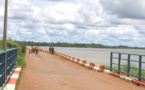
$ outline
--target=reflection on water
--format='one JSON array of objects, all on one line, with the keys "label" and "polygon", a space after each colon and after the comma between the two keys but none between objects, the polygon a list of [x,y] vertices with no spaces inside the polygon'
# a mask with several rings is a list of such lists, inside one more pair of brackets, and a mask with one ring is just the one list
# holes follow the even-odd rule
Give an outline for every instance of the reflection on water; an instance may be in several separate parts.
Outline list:
[{"label": "reflection on water", "polygon": [[[85,60],[90,61],[88,62],[93,62],[97,64],[101,64],[110,65],[110,52],[120,52],[124,53],[137,54],[145,55],[145,50],[140,50],[134,49],[136,50],[130,49],[110,49],[100,48],[102,49],[98,48],[74,48],[70,47],[72,48],[64,47],[55,47],[55,51],[66,54],[72,56]],[[39,47],[46,50],[48,50],[49,47]],[[143,61],[145,61],[144,59]]]}]

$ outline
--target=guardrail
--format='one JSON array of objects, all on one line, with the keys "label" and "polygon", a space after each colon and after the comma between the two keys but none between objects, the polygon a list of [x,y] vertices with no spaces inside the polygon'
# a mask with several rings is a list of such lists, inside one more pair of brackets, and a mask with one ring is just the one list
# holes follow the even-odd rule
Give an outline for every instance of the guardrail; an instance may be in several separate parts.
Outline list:
[{"label": "guardrail", "polygon": [[11,48],[13,49],[4,50],[0,51],[0,87],[1,89],[10,77],[15,68],[15,63],[17,55],[17,48]]},{"label": "guardrail", "polygon": [[129,77],[130,75],[130,77],[134,77],[138,79],[139,80],[145,80],[145,55],[133,54],[123,53],[115,52],[111,52],[110,57],[110,71],[113,71],[118,73],[118,74],[122,73],[120,74],[124,74]]}]

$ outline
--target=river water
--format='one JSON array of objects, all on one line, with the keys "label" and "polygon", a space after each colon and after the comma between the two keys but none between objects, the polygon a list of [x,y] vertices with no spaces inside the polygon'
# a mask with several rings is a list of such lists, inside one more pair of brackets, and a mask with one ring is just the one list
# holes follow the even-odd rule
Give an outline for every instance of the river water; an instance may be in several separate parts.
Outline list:
[{"label": "river water", "polygon": [[[114,49],[98,48],[80,48],[64,47],[54,47],[56,52],[58,52],[66,54],[74,57],[79,58],[82,60],[85,60],[89,62],[93,62],[97,64],[110,65],[110,52],[118,52],[125,53],[134,54],[138,54],[145,55],[145,50],[135,49]],[[39,47],[46,50],[49,50],[49,47],[41,47],[43,46]],[[144,63],[145,62],[145,58],[143,58]]]}]

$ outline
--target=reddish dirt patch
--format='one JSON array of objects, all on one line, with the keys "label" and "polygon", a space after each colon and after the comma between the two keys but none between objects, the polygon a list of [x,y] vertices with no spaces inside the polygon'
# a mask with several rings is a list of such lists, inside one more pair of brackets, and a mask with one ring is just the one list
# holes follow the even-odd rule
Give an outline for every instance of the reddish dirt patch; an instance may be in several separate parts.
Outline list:
[{"label": "reddish dirt patch", "polygon": [[78,64],[71,62],[56,55],[44,53],[45,52],[41,52],[37,55],[33,54],[26,54],[27,67],[23,70],[23,74],[21,78],[20,84],[17,86],[17,90],[145,90],[145,88],[140,86],[137,86],[133,84],[107,74],[98,72],[91,70],[85,68]]}]

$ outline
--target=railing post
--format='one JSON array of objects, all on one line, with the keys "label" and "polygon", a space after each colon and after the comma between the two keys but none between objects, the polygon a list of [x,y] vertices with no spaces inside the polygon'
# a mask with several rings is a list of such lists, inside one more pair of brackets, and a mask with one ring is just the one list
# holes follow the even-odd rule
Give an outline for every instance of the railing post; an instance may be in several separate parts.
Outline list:
[{"label": "railing post", "polygon": [[129,78],[130,73],[129,75],[130,71],[130,54],[128,54],[128,58],[127,69],[127,75]]},{"label": "railing post", "polygon": [[121,57],[121,53],[119,53],[118,64],[118,75],[120,72],[120,67]]},{"label": "railing post", "polygon": [[7,75],[7,50],[5,50],[5,59],[4,63],[5,61],[4,70],[5,70],[4,73],[4,77],[5,81],[4,81],[6,85]]},{"label": "railing post", "polygon": [[111,51],[110,58],[110,71],[112,71],[112,67],[113,57],[113,53]]},{"label": "railing post", "polygon": [[138,76],[138,80],[141,80],[141,76],[142,66],[142,57],[143,56],[139,55],[139,69]]}]

